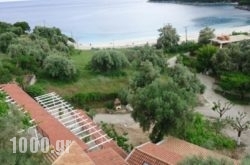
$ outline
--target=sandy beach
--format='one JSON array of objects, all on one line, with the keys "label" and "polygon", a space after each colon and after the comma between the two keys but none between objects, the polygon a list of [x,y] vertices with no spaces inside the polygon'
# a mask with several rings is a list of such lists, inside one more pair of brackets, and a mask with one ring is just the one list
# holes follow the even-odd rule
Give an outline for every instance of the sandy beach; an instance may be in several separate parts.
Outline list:
[{"label": "sandy beach", "polygon": [[[93,44],[85,43],[75,43],[74,45],[76,49],[85,50],[87,50],[95,48],[103,49],[108,48],[125,48],[138,46],[142,46],[146,44],[152,45],[156,43],[158,36],[155,37],[147,38],[134,39],[126,40],[122,40],[114,41],[107,43],[97,43]],[[231,33],[235,31],[238,32],[246,32],[250,33],[250,25],[246,26],[244,26],[229,28],[218,29],[216,30],[215,28],[215,33],[217,36],[220,35],[228,35],[233,34]],[[187,40],[192,41],[198,41],[199,31],[196,32],[191,33],[187,33]],[[180,36],[180,42],[185,41],[186,39],[185,34],[179,34]]]}]

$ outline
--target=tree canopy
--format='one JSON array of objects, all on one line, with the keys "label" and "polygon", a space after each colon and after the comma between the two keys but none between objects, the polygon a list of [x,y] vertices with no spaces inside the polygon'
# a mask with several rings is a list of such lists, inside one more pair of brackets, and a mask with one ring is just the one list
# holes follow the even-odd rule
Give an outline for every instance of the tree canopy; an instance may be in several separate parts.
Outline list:
[{"label": "tree canopy", "polygon": [[[149,131],[152,127],[152,131],[150,134],[150,138],[153,142],[157,142],[161,140],[167,134],[172,133],[177,129],[181,129],[185,127],[186,122],[191,115],[192,117],[192,109],[196,102],[195,99],[195,94],[202,91],[202,86],[195,76],[180,66],[177,66],[176,70],[170,71],[167,81],[162,81],[159,79],[154,79],[157,77],[144,77],[144,79],[149,80],[148,83],[142,85],[137,88],[132,90],[128,97],[129,102],[132,104],[134,109],[132,113],[134,120],[138,122],[144,131]],[[133,80],[137,83],[137,78]]]},{"label": "tree canopy", "polygon": [[211,28],[207,27],[206,27],[200,31],[199,34],[198,43],[202,44],[206,44],[210,43],[210,39],[214,38],[215,36],[214,32],[215,30]]},{"label": "tree canopy", "polygon": [[162,28],[159,29],[160,35],[159,33],[159,38],[157,40],[157,48],[163,48],[163,50],[167,52],[172,51],[175,49],[178,44],[179,38],[180,38],[178,34],[177,33],[175,28],[173,28],[171,24],[168,24]]},{"label": "tree canopy", "polygon": [[99,50],[101,51],[97,51],[92,58],[90,64],[91,69],[95,71],[101,72],[105,72],[117,70],[121,69],[129,65],[129,63],[126,57],[122,52],[114,50]]},{"label": "tree canopy", "polygon": [[65,57],[60,56],[56,55],[51,55],[47,57],[46,58],[44,62],[44,66],[45,72],[47,72],[51,78],[57,78],[63,80],[68,80],[74,78],[77,72],[75,66],[74,66],[72,61],[71,61]]}]

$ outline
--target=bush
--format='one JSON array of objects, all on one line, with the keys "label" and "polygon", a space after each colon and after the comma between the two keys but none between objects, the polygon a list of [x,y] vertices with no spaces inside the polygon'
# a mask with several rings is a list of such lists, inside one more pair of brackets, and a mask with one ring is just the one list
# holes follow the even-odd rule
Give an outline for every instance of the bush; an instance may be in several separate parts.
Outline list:
[{"label": "bush", "polygon": [[45,73],[49,75],[51,77],[56,79],[65,80],[73,78],[76,76],[77,71],[74,65],[70,60],[65,57],[55,55],[51,55],[47,57],[44,62],[44,69]]},{"label": "bush", "polygon": [[77,107],[82,108],[86,107],[87,104],[95,101],[103,101],[112,100],[116,98],[117,97],[117,93],[107,93],[109,94],[103,93],[94,92],[92,93],[78,93],[73,96],[70,99],[69,97],[69,101]]},{"label": "bush", "polygon": [[27,87],[26,87],[25,91],[32,97],[40,96],[41,95],[45,94],[45,92],[43,88],[41,86],[37,85],[32,85]]},{"label": "bush", "polygon": [[96,52],[92,58],[90,62],[90,67],[91,65],[92,70],[99,72],[107,72],[121,69],[129,65],[129,63],[126,57],[122,52],[111,50],[102,50],[97,52]]},{"label": "bush", "polygon": [[221,159],[210,157],[206,157],[206,158],[199,156],[201,157],[197,156],[191,156],[193,157],[189,157],[183,160],[182,162],[178,163],[178,165],[231,165],[235,164],[231,161],[225,159]]},{"label": "bush", "polygon": [[3,83],[7,83],[11,81],[12,81],[12,76],[8,69],[4,68],[0,66],[0,76],[1,74],[0,79],[0,84]]},{"label": "bush", "polygon": [[199,114],[195,114],[194,118],[191,125],[187,128],[184,134],[185,134],[185,140],[186,140],[197,145],[210,149],[234,149],[236,146],[236,142],[230,138],[220,133],[217,133],[215,129],[211,123],[207,120],[204,120],[202,116]]},{"label": "bush", "polygon": [[124,149],[124,150],[128,152],[132,151],[133,147],[131,144],[128,144],[128,138],[126,137],[126,133],[122,135],[119,135],[116,131],[114,127],[114,125],[110,125],[106,123],[101,122],[101,127],[104,132],[111,138],[116,141],[117,145]]}]

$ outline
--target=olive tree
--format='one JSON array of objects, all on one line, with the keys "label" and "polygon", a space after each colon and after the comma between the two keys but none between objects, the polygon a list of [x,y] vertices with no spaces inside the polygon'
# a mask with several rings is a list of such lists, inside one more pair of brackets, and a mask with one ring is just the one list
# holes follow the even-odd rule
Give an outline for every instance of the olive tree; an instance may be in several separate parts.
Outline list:
[{"label": "olive tree", "polygon": [[17,35],[11,32],[6,32],[1,34],[0,35],[0,51],[3,51],[1,52],[6,53],[7,50],[9,45],[10,45],[11,42],[16,36]]},{"label": "olive tree", "polygon": [[159,38],[157,40],[157,48],[161,48],[165,50],[164,51],[168,52],[174,49],[178,44],[179,38],[180,38],[178,34],[177,33],[175,28],[173,28],[171,24],[168,24],[162,28],[159,29],[160,35],[159,33]]},{"label": "olive tree", "polygon": [[113,50],[101,50],[97,52],[96,52],[92,58],[90,62],[90,66],[92,70],[100,72],[105,72],[122,69],[123,68],[129,65],[129,63],[126,57],[122,52]]},{"label": "olive tree", "polygon": [[129,102],[133,105],[133,109],[132,116],[135,121],[139,123],[143,130],[143,131],[147,131],[152,130],[150,134],[150,138],[152,142],[157,142],[163,139],[164,135],[166,135],[172,132],[177,129],[183,128],[187,119],[193,112],[189,111],[194,104],[194,94],[181,88],[175,83],[171,79],[167,82],[162,82],[157,80],[148,85],[143,88],[139,88],[134,92],[129,94],[128,98]]},{"label": "olive tree", "polygon": [[130,85],[133,90],[139,87],[145,87],[145,86],[150,84],[151,83],[158,77],[159,77],[159,70],[158,68],[154,68],[153,64],[149,61],[147,60],[144,62],[142,62],[139,68],[139,72],[136,73],[131,82]]},{"label": "olive tree", "polygon": [[198,43],[202,44],[206,44],[210,43],[210,39],[214,38],[215,36],[214,32],[215,30],[211,28],[207,27],[206,27],[200,31],[199,34]]},{"label": "olive tree", "polygon": [[66,57],[55,55],[51,55],[47,57],[46,58],[44,62],[44,69],[45,73],[49,75],[51,77],[57,79],[70,79],[75,77],[77,71],[72,61],[66,58]]},{"label": "olive tree", "polygon": [[196,54],[197,54],[197,58],[196,62],[197,66],[196,66],[198,71],[203,72],[204,72],[211,70],[215,70],[213,68],[212,58],[217,51],[217,48],[215,46],[209,45],[205,45],[198,49],[198,50]]},{"label": "olive tree", "polygon": [[13,24],[15,27],[19,27],[24,31],[22,32],[27,32],[31,30],[29,24],[27,22],[23,21],[19,22],[17,22]]}]

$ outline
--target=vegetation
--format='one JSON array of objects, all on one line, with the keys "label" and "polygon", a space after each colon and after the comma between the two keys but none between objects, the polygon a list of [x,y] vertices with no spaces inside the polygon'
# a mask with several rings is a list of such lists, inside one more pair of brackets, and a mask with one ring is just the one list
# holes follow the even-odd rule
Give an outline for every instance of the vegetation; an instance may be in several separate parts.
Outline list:
[{"label": "vegetation", "polygon": [[33,85],[26,87],[25,90],[30,96],[34,98],[34,97],[43,95],[44,93],[45,95],[45,92],[43,88],[39,85]]},{"label": "vegetation", "polygon": [[[205,89],[199,82],[193,74],[186,69],[181,66],[178,66],[174,69],[169,71],[168,81],[162,81],[158,79],[152,80],[150,76],[148,83],[141,87],[140,86],[136,88],[132,87],[129,96],[129,102],[133,105],[134,111],[132,112],[132,116],[135,121],[139,122],[144,131],[152,130],[150,134],[150,138],[153,142],[157,142],[161,140],[167,134],[172,133],[179,129],[183,129],[186,121],[188,121],[192,113],[191,109],[195,104],[195,94],[201,92]],[[135,83],[131,83],[136,84],[137,79],[134,79]]]},{"label": "vegetation", "polygon": [[227,119],[229,123],[233,128],[234,129],[237,131],[238,135],[237,144],[240,145],[241,143],[241,136],[242,132],[248,130],[250,126],[250,120],[246,120],[247,114],[246,112],[238,112],[238,115],[235,117],[228,117]]},{"label": "vegetation", "polygon": [[[17,137],[17,141],[22,136],[28,136],[25,134],[21,134],[17,132],[23,129],[27,128],[27,116],[26,116],[19,111],[18,111],[13,107],[9,107],[4,101],[4,97],[0,97],[0,126],[1,130],[0,139],[0,146],[1,144],[0,151],[0,160],[1,164],[12,165],[22,164],[23,165],[33,165],[31,164],[47,165],[46,161],[44,159],[42,154],[40,153],[33,153],[29,152],[21,153],[17,150],[17,152],[13,153],[13,145],[10,139],[14,137]],[[1,92],[0,95],[4,96]]]},{"label": "vegetation", "polygon": [[210,157],[204,157],[206,158],[199,156],[192,156],[194,157],[189,157],[185,159],[177,165],[232,165],[235,164],[231,161],[225,159],[221,159]]},{"label": "vegetation", "polygon": [[222,124],[222,121],[216,121],[213,123],[210,121],[205,119],[199,114],[195,114],[193,118],[190,123],[186,125],[185,130],[182,131],[182,134],[184,134],[182,138],[190,142],[209,149],[227,149],[231,150],[235,148],[236,146],[236,142],[230,138],[226,136],[221,133],[220,132],[223,125],[219,125],[217,124]]},{"label": "vegetation", "polygon": [[205,27],[205,28],[201,30],[199,34],[198,43],[202,44],[206,44],[210,43],[210,39],[214,38],[215,36],[214,32],[215,30],[208,27]]},{"label": "vegetation", "polygon": [[127,67],[129,63],[126,57],[122,52],[111,50],[101,50],[97,52],[96,52],[92,58],[90,64],[91,68],[95,71],[101,72],[105,72],[117,70],[124,68],[126,65]]},{"label": "vegetation", "polygon": [[171,26],[173,25],[168,24],[162,28],[159,29],[160,35],[159,33],[159,38],[157,40],[157,48],[161,48],[166,52],[174,51],[178,44],[179,39],[179,35],[177,34],[176,29]]},{"label": "vegetation", "polygon": [[48,73],[49,76],[56,79],[64,80],[71,79],[75,77],[77,72],[75,67],[71,61],[64,57],[55,55],[53,55],[46,57],[46,59],[44,61],[44,69],[46,73]]},{"label": "vegetation", "polygon": [[205,73],[208,72],[208,71],[213,69],[213,65],[212,60],[213,55],[217,52],[217,48],[215,46],[209,45],[205,45],[198,49],[197,53],[196,51],[197,59],[197,64],[196,68],[197,66],[197,71]]},{"label": "vegetation", "polygon": [[128,144],[128,137],[127,139],[126,134],[121,135],[120,136],[117,132],[114,127],[114,125],[110,125],[106,123],[103,123],[102,121],[101,125],[102,131],[103,129],[105,133],[111,138],[116,141],[117,144],[126,151],[128,152],[132,151],[133,147],[131,144]]}]

